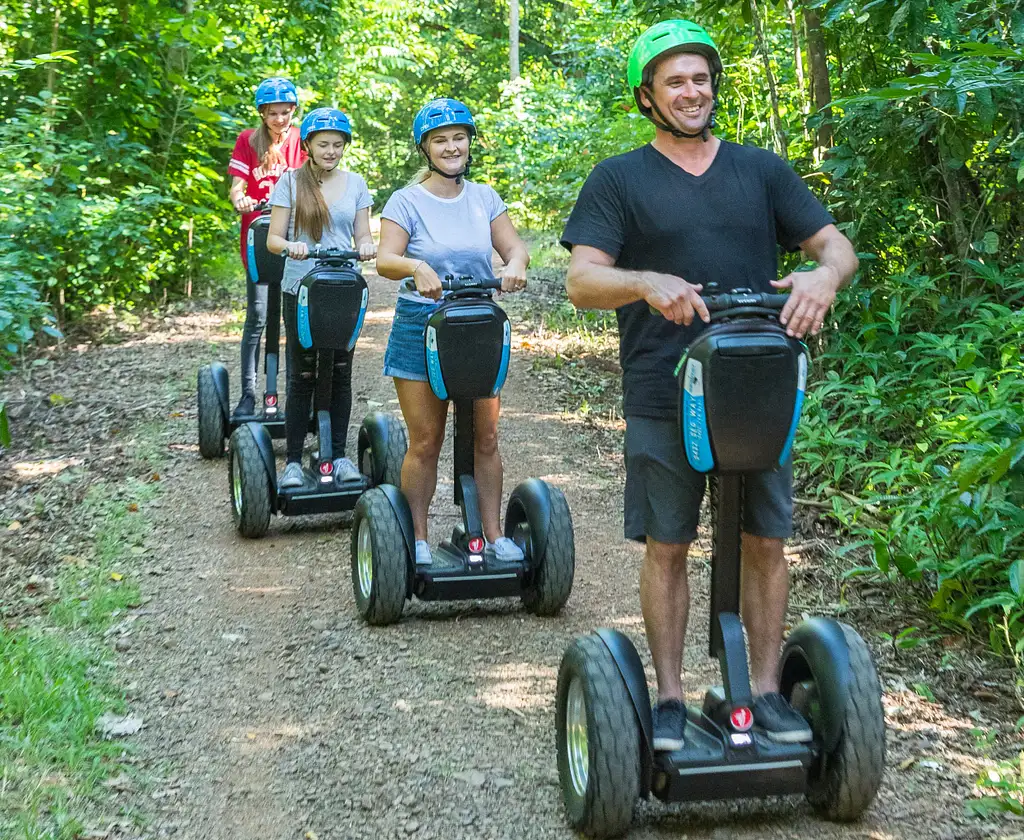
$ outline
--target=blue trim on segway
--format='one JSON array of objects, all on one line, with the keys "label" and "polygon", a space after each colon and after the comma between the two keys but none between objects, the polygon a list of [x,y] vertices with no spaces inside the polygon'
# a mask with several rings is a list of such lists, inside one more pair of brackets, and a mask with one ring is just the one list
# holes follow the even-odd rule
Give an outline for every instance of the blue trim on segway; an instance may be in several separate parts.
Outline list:
[{"label": "blue trim on segway", "polygon": [[415,538],[411,511],[404,495],[399,488],[389,484],[382,484],[378,487],[384,494],[392,508],[400,525],[401,530],[406,549],[406,598],[412,598],[415,579]]},{"label": "blue trim on segway", "polygon": [[359,313],[352,337],[347,346],[347,351],[352,351],[358,339],[363,325],[368,302],[368,288],[363,288]]},{"label": "blue trim on segway", "polygon": [[506,320],[503,326],[503,341],[502,356],[494,388],[491,392],[492,397],[498,394],[504,385],[507,375],[510,356],[510,322]]},{"label": "blue trim on segway", "polygon": [[650,794],[654,760],[653,741],[653,719],[651,702],[643,664],[634,646],[627,636],[619,631],[606,628],[599,628],[594,631],[609,651],[623,680],[633,704],[641,732],[641,796],[646,799]]},{"label": "blue trim on segway", "polygon": [[309,317],[308,304],[309,290],[307,286],[303,285],[299,287],[297,299],[297,331],[300,344],[304,349],[310,349],[313,345]]},{"label": "blue trim on segway", "polygon": [[694,470],[704,473],[714,470],[715,464],[711,449],[703,388],[703,365],[695,359],[687,359],[686,364],[682,411],[682,426],[683,446],[688,462]]},{"label": "blue trim on segway", "polygon": [[425,343],[426,365],[429,383],[434,394],[441,400],[448,400],[448,393],[443,380],[437,349],[436,329],[428,325],[426,329]]},{"label": "blue trim on segway", "polygon": [[[814,679],[823,710],[844,710],[849,694],[849,686],[852,676],[848,646],[841,625],[834,619],[815,617],[803,622],[792,631],[785,643],[780,668],[780,689],[784,695],[789,696],[794,685],[804,680]],[[842,732],[843,716],[822,714],[821,721],[824,751],[831,752],[837,746]]]},{"label": "blue trim on segway", "polygon": [[247,232],[246,246],[247,254],[247,269],[249,277],[252,283],[259,283],[259,277],[256,263],[255,244],[255,232],[251,225]]},{"label": "blue trim on segway", "polygon": [[805,394],[807,371],[807,353],[803,351],[798,358],[798,379],[794,410],[791,425],[778,462],[781,467],[789,457],[795,437],[801,414]]}]

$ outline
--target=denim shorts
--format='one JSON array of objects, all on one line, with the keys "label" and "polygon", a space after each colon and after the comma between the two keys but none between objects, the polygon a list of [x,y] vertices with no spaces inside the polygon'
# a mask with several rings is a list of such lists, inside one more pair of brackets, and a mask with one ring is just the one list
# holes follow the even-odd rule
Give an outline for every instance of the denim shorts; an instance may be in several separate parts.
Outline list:
[{"label": "denim shorts", "polygon": [[437,308],[438,304],[433,302],[427,303],[399,297],[396,304],[394,317],[384,357],[384,376],[416,381],[428,381],[425,353],[425,331],[427,322],[430,316]]},{"label": "denim shorts", "polygon": [[[627,539],[644,542],[647,537],[666,544],[690,543],[696,538],[700,508],[706,486],[706,475],[696,471],[689,465],[680,442],[678,421],[628,415],[626,419],[625,449],[626,475],[624,498],[624,535]],[[792,490],[792,456],[778,470],[747,475],[744,480],[744,505],[742,530],[753,536],[784,539],[792,536],[793,495]]]}]

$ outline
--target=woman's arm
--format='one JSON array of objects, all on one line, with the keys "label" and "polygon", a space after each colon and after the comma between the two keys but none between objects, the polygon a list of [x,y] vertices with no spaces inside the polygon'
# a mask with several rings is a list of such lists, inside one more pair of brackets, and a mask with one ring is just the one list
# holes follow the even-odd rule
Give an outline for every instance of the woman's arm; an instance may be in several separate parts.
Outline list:
[{"label": "woman's arm", "polygon": [[267,249],[273,253],[280,254],[287,249],[289,258],[304,260],[308,255],[308,246],[302,242],[289,242],[286,238],[291,211],[289,207],[276,205],[272,207],[270,224],[267,239]]},{"label": "woman's arm", "polygon": [[237,212],[242,213],[251,211],[257,204],[256,200],[246,195],[246,180],[238,175],[233,176],[231,187],[229,193],[229,199]]},{"label": "woman's arm", "polygon": [[526,287],[526,270],[530,262],[528,249],[516,231],[506,212],[495,218],[490,224],[492,244],[506,265],[502,273],[503,277],[502,291],[518,291]]},{"label": "woman's arm", "polygon": [[373,240],[369,223],[369,208],[364,208],[357,211],[354,222],[354,240],[356,248],[360,254],[360,258],[366,260],[374,258],[377,253],[377,248]]},{"label": "woman's arm", "polygon": [[382,219],[376,269],[381,276],[394,280],[401,280],[411,276],[415,283],[418,292],[425,297],[439,299],[442,291],[439,279],[433,269],[424,261],[406,257],[405,253],[409,242],[409,235],[399,224],[387,219]]}]

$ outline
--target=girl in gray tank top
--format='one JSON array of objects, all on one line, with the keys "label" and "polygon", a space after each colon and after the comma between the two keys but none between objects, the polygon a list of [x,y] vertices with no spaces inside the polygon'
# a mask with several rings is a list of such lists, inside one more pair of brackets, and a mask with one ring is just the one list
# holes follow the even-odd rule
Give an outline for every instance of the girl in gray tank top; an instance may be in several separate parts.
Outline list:
[{"label": "girl in gray tank top", "polygon": [[[416,543],[416,564],[425,565],[432,563],[426,517],[436,485],[438,460],[447,418],[447,401],[439,400],[429,386],[425,363],[424,338],[426,322],[443,294],[439,278],[447,274],[493,277],[492,252],[496,250],[506,265],[501,273],[503,292],[519,291],[525,287],[529,254],[508,217],[504,203],[492,188],[466,180],[475,125],[465,104],[451,99],[428,102],[414,121],[414,140],[427,165],[409,186],[394,193],[382,211],[378,274],[401,283],[385,359],[384,375],[393,376],[401,408],[409,433],[409,447],[402,467],[401,486],[412,513]],[[475,474],[487,553],[504,562],[522,561],[524,555],[511,539],[503,536],[500,524],[502,465],[497,443],[499,396],[474,402]]]}]

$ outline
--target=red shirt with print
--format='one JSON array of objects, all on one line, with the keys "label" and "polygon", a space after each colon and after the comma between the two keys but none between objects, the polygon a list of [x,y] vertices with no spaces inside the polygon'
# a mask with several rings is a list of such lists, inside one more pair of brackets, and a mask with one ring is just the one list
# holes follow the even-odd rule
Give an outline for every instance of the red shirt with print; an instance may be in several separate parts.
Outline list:
[{"label": "red shirt with print", "polygon": [[[277,164],[267,170],[262,166],[250,141],[254,129],[246,129],[238,136],[228,168],[229,176],[243,178],[246,183],[245,195],[259,201],[268,200],[274,186],[286,170],[299,168],[306,161],[306,153],[301,149],[299,128],[291,126],[280,150],[285,160],[285,164]],[[240,250],[243,266],[247,268],[247,257],[246,238],[248,227],[252,220],[258,217],[259,212],[242,213]]]}]

